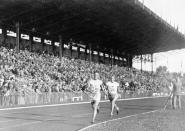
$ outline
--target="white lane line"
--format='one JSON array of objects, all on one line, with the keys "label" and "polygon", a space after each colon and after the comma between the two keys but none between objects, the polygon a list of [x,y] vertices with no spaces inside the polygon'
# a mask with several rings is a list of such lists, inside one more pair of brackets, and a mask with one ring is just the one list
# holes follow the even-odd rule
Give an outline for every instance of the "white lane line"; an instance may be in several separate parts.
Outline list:
[{"label": "white lane line", "polygon": [[[14,110],[25,109],[37,108],[48,107],[64,106],[71,105],[86,104],[91,102],[78,102],[76,103],[70,103],[56,104],[45,105],[33,106],[20,107],[10,108],[4,108],[0,109],[0,111]],[[166,96],[156,96],[158,97],[154,96],[156,97],[146,97],[134,98],[122,99],[116,100],[119,101],[124,101],[133,100],[146,99],[153,98],[168,97]],[[101,103],[108,102],[110,101],[108,100],[105,100],[101,101]]]},{"label": "white lane line", "polygon": [[17,119],[13,119],[15,120],[12,120],[0,121],[0,123],[4,123],[14,121],[18,120]]},{"label": "white lane line", "polygon": [[162,109],[157,109],[159,110],[155,110],[147,112],[136,114],[123,117],[109,120],[105,121],[95,124],[85,127],[77,131],[84,131],[88,129],[102,124],[106,124],[106,123],[119,120],[128,118],[133,117],[137,117],[135,116],[147,114],[159,111]]},{"label": "white lane line", "polygon": [[41,121],[36,121],[34,122],[29,122],[15,125],[1,128],[0,129],[1,130],[12,128],[23,126],[28,125],[41,123]]}]

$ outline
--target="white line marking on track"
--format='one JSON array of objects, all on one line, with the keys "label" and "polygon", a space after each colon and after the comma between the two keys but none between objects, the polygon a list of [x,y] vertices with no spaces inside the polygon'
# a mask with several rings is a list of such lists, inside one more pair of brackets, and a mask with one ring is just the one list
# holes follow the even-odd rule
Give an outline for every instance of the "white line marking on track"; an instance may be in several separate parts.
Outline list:
[{"label": "white line marking on track", "polygon": [[[33,106],[18,107],[12,108],[4,108],[0,109],[0,111],[14,110],[25,109],[37,108],[48,107],[64,106],[71,105],[86,104],[91,102],[78,102],[76,103],[70,103],[56,104],[45,105]],[[156,97],[145,97],[135,98],[121,99],[116,100],[119,101],[126,101],[131,100],[146,99],[153,98],[168,97],[166,96],[156,96],[158,97],[154,96]],[[105,102],[109,102],[109,100],[105,100],[101,101],[101,103]]]},{"label": "white line marking on track", "polygon": [[4,123],[14,121],[16,121],[18,119],[14,120],[16,119],[12,120],[2,121],[0,121],[0,123]]},{"label": "white line marking on track", "polygon": [[94,127],[98,125],[105,124],[109,122],[115,121],[128,118],[133,117],[137,117],[135,116],[147,114],[159,111],[162,109],[157,109],[159,110],[155,110],[147,112],[136,114],[123,117],[109,120],[101,122],[96,124],[90,125],[79,130],[77,131],[84,131],[90,128]]},{"label": "white line marking on track", "polygon": [[34,122],[29,122],[15,125],[1,128],[0,129],[1,130],[12,128],[23,126],[28,125],[41,123],[41,121],[36,121]]}]

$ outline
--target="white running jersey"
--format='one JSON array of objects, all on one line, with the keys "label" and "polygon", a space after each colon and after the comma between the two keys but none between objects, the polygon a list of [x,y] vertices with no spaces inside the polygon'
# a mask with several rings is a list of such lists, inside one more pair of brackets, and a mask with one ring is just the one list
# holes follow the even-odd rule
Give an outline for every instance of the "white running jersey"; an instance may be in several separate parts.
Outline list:
[{"label": "white running jersey", "polygon": [[100,93],[102,83],[104,83],[100,80],[94,80],[92,79],[89,81],[90,89],[92,92],[93,93],[95,94]]},{"label": "white running jersey", "polygon": [[107,82],[106,84],[108,88],[109,92],[109,93],[113,94],[117,94],[117,90],[118,90],[119,83],[115,82]]},{"label": "white running jersey", "polygon": [[93,80],[92,78],[89,82],[90,89],[92,93],[91,93],[90,97],[92,101],[93,100],[100,101],[101,97],[101,92],[100,94],[101,86],[103,83],[101,80]]}]

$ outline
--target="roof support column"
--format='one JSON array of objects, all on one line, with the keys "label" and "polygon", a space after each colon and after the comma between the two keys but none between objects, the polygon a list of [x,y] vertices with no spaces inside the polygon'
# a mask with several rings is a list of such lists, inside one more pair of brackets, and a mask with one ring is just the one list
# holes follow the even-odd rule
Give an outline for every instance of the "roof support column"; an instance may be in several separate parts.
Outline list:
[{"label": "roof support column", "polygon": [[103,52],[103,62],[105,65],[106,61],[105,52]]},{"label": "roof support column", "polygon": [[153,75],[153,61],[154,63],[153,58],[153,52],[151,55],[151,71]]},{"label": "roof support column", "polygon": [[133,61],[133,56],[129,54],[128,57],[129,65],[128,65],[131,69],[132,67],[132,63],[133,65],[132,59]]},{"label": "roof support column", "polygon": [[114,65],[114,52],[112,48],[111,51],[111,66]]},{"label": "roof support column", "polygon": [[77,45],[77,58],[80,59],[80,46]]},{"label": "roof support column", "polygon": [[91,47],[91,62],[95,61],[94,60],[94,51]]},{"label": "roof support column", "polygon": [[120,67],[120,56],[118,56],[118,64]]},{"label": "roof support column", "polygon": [[92,61],[92,51],[93,53],[92,48],[92,44],[90,42],[89,47],[89,61],[90,65]]},{"label": "roof support column", "polygon": [[73,54],[72,47],[72,42],[68,43],[71,45],[69,45],[70,47],[69,49],[70,53],[70,58],[72,58],[72,52]]},{"label": "roof support column", "polygon": [[129,60],[129,54],[127,54],[126,57],[126,61],[127,67],[129,67],[129,63],[130,65]]},{"label": "roof support column", "polygon": [[17,53],[20,52],[20,34],[21,36],[20,29],[20,25],[18,21],[16,24],[16,51]]},{"label": "roof support column", "polygon": [[87,60],[87,54],[88,56],[87,51],[87,45],[85,48],[85,53],[84,51],[85,55],[85,60]]},{"label": "roof support column", "polygon": [[116,63],[115,54],[113,54],[113,65],[117,64]]},{"label": "roof support column", "polygon": [[112,58],[111,53],[109,53],[109,63],[112,68],[112,62],[111,58],[111,56]]},{"label": "roof support column", "polygon": [[124,66],[124,59],[121,55],[120,62],[121,66]]},{"label": "roof support column", "polygon": [[3,24],[2,29],[2,46],[5,46],[6,44],[7,34],[7,30],[5,26]]},{"label": "roof support column", "polygon": [[143,56],[141,54],[141,73],[143,69],[142,63],[143,65]]},{"label": "roof support column", "polygon": [[125,66],[124,57],[120,57],[122,58],[122,62],[121,60],[123,66]]},{"label": "roof support column", "polygon": [[44,39],[41,35],[41,39],[42,49],[42,53],[46,52],[45,51],[45,46]]},{"label": "roof support column", "polygon": [[31,32],[29,36],[29,51],[32,52],[33,44],[33,32]]},{"label": "roof support column", "polygon": [[56,54],[55,51],[55,41],[53,40],[51,40],[52,49],[52,53],[55,55]]},{"label": "roof support column", "polygon": [[98,64],[100,64],[100,49],[98,45],[97,57],[98,55]]},{"label": "roof support column", "polygon": [[60,34],[59,36],[59,53],[60,61],[62,59],[63,55],[63,49],[64,45],[62,40],[62,36]]}]

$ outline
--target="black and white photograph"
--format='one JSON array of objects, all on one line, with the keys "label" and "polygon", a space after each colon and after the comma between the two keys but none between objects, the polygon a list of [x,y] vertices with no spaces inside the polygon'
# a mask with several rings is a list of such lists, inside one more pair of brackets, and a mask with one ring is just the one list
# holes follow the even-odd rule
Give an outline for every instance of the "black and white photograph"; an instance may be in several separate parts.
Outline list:
[{"label": "black and white photograph", "polygon": [[185,131],[185,0],[0,0],[0,131]]}]

